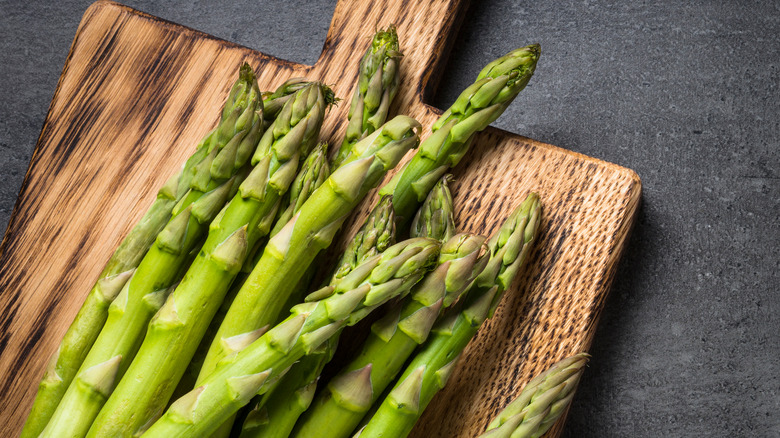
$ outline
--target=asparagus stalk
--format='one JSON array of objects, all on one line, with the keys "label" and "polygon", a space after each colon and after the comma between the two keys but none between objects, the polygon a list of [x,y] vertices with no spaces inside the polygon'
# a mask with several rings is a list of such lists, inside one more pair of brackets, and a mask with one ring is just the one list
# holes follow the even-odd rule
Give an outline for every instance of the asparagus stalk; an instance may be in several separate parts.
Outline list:
[{"label": "asparagus stalk", "polygon": [[264,249],[263,254],[229,309],[205,360],[198,380],[202,382],[216,367],[216,363],[231,352],[228,339],[254,331],[275,321],[300,275],[306,270],[318,252],[328,246],[349,213],[370,190],[375,187],[388,170],[396,165],[403,155],[420,141],[415,131],[421,126],[415,120],[405,116],[397,116],[374,133],[357,144],[344,165],[334,172],[325,184],[315,191],[298,212],[277,235],[270,239]]},{"label": "asparagus stalk", "polygon": [[150,208],[120,244],[99,276],[99,280],[95,283],[73,322],[66,333],[59,347],[51,359],[41,382],[30,413],[21,434],[21,438],[35,438],[42,432],[52,415],[106,321],[110,304],[133,273],[138,264],[170,218],[173,207],[185,192],[186,184],[182,179],[188,174],[203,149],[205,142],[200,145],[193,156],[186,162],[182,171],[175,175],[158,191],[156,199]]},{"label": "asparagus stalk", "polygon": [[[304,162],[289,190],[284,197],[276,223],[269,236],[274,236],[281,228],[280,224],[285,224],[294,215],[313,192],[329,177],[330,173],[327,157],[327,143],[321,143],[311,152]],[[265,242],[261,241],[256,244],[254,254],[248,255],[245,262],[235,280],[229,289],[217,312],[213,318],[192,359],[173,394],[174,399],[190,391],[194,386],[209,347],[227,311],[241,286],[259,258]],[[289,309],[292,305],[285,307]]]},{"label": "asparagus stalk", "polygon": [[486,431],[478,438],[538,438],[548,431],[566,409],[574,396],[575,390],[589,357],[587,353],[580,353],[564,359],[558,362],[545,372],[528,382],[517,398],[508,405],[488,426]]},{"label": "asparagus stalk", "polygon": [[[327,143],[321,143],[310,155],[304,163],[290,189],[283,199],[274,227],[270,234],[271,238],[277,234],[299,209],[308,198],[329,176],[330,172],[327,157]],[[225,311],[217,318],[213,318],[209,327],[210,331],[202,340],[201,344],[208,337],[208,343],[201,348],[202,355],[198,358],[198,362],[192,366],[202,365],[209,347],[229,307],[243,284],[243,280],[241,285],[236,284],[238,288],[221,304]],[[228,438],[235,418],[231,418],[227,421],[213,434],[211,438]],[[292,294],[283,308],[288,309],[301,301],[305,292],[304,288],[298,287],[296,292]],[[299,286],[303,281],[308,287],[308,282],[314,274],[310,269],[298,282]],[[190,385],[186,390],[191,390],[195,385]],[[259,242],[261,246],[266,242]],[[255,266],[253,263],[249,271]],[[246,260],[255,262],[257,260]]]},{"label": "asparagus stalk", "polygon": [[200,242],[209,224],[232,194],[246,173],[245,165],[256,145],[262,131],[262,104],[254,73],[246,63],[240,70],[239,77],[228,97],[219,125],[210,137],[208,144],[195,154],[200,160],[192,165],[188,177],[188,189],[172,211],[172,217],[138,265],[136,270],[109,307],[107,320],[43,432],[40,436],[84,436],[103,402],[96,400],[94,394],[108,395],[124,372],[138,349],[148,322],[164,301],[171,286],[181,278],[182,268],[190,259],[189,254]]},{"label": "asparagus stalk", "polygon": [[441,178],[428,195],[425,201],[416,214],[412,222],[410,234],[413,237],[430,237],[445,242],[452,238],[456,233],[456,229],[454,219],[454,208],[452,196],[449,187],[449,183],[452,179],[452,175],[447,174]]},{"label": "asparagus stalk", "polygon": [[402,55],[399,50],[398,38],[395,27],[391,25],[385,30],[380,30],[376,32],[369,47],[360,63],[358,83],[352,98],[348,115],[348,123],[344,140],[333,161],[334,166],[340,165],[349,153],[352,146],[361,139],[377,130],[387,119],[390,105],[398,90],[400,81],[399,66]]},{"label": "asparagus stalk", "polygon": [[[241,438],[285,438],[289,436],[300,415],[310,406],[320,373],[333,356],[338,342],[338,335],[334,335],[316,351],[302,358],[282,379],[278,387],[264,395],[253,407],[242,425]],[[329,285],[334,286],[365,260],[385,251],[389,246],[395,243],[395,229],[392,202],[389,196],[380,199],[360,229],[350,242],[330,280]]]},{"label": "asparagus stalk", "polygon": [[[306,411],[312,403],[311,398],[296,397],[286,396],[276,396],[282,391],[273,391],[271,395],[274,399],[259,405],[246,420],[241,438],[285,438],[291,434],[297,419],[302,415],[296,411]],[[449,177],[445,176],[429,195],[418,212],[411,233],[411,237],[428,237],[444,242],[453,237],[455,228],[453,213],[452,197],[447,184]],[[350,407],[343,411],[341,406],[333,398],[330,387],[326,387],[320,395],[315,406],[298,425],[296,436],[307,436],[315,429],[319,435],[324,429],[332,436],[348,436],[364,414],[355,412]],[[369,370],[358,377],[359,383],[373,382],[378,394],[382,392],[379,387],[388,385],[376,381],[377,375],[371,378]],[[410,353],[406,355],[394,348],[391,357],[396,359],[396,374]],[[336,273],[341,269],[349,272],[353,264],[349,257],[356,252],[347,250],[342,259],[342,267]],[[352,371],[365,368],[367,364],[359,358],[346,368]],[[314,396],[313,391],[306,385],[312,383],[304,381],[298,386],[302,394]],[[392,206],[388,201],[385,215],[389,221],[394,221]],[[316,380],[326,363],[322,363],[319,369],[310,373]],[[446,259],[450,249],[445,246],[439,259]],[[380,349],[387,347],[387,343],[384,340],[378,343]],[[329,361],[332,353],[320,355]],[[288,399],[287,403],[279,402],[282,397]],[[360,232],[352,243],[358,242]],[[391,197],[383,197],[380,201],[387,200]],[[441,275],[441,266],[437,270]],[[372,344],[370,338],[366,344]],[[408,297],[406,301],[414,301]],[[356,423],[349,426],[350,421]],[[360,358],[366,358],[365,353]]]},{"label": "asparagus stalk", "polygon": [[262,138],[252,159],[253,170],[239,188],[237,193],[212,224],[202,249],[182,281],[150,324],[139,353],[128,369],[128,378],[121,380],[96,419],[89,432],[89,437],[109,437],[134,435],[156,418],[165,407],[230,285],[246,259],[249,249],[268,233],[282,196],[288,189],[296,174],[300,157],[313,147],[327,107],[322,84],[312,83],[295,94]]},{"label": "asparagus stalk", "polygon": [[345,326],[354,324],[385,302],[408,291],[410,287],[420,279],[436,260],[440,244],[432,239],[416,238],[399,243],[362,263],[335,286],[328,286],[309,296],[306,303],[295,306],[290,317],[235,354],[225,358],[217,369],[194,390],[175,402],[161,418],[145,433],[145,437],[203,437],[208,435],[256,394],[263,392],[291,366],[304,355],[314,352],[325,342]]},{"label": "asparagus stalk", "polygon": [[381,437],[385,438],[406,437],[433,397],[446,383],[457,363],[458,358],[469,342],[476,334],[481,324],[493,314],[504,292],[510,285],[526,258],[536,238],[540,217],[540,204],[538,196],[532,193],[513,213],[490,242],[490,259],[485,269],[475,281],[473,286],[458,303],[435,327],[432,335],[408,365],[396,384],[384,399],[374,414],[359,434],[361,438]]},{"label": "asparagus stalk", "polygon": [[401,224],[411,219],[416,209],[439,179],[451,167],[457,165],[469,148],[475,133],[483,130],[501,115],[528,82],[533,74],[540,54],[540,45],[534,44],[513,51],[487,65],[478,76],[477,81],[463,91],[456,101],[433,125],[431,135],[423,141],[411,161],[386,184],[380,190],[381,195],[392,194],[397,216]]},{"label": "asparagus stalk", "polygon": [[487,251],[483,237],[471,234],[458,234],[442,245],[438,267],[417,284],[403,303],[374,324],[360,354],[332,379],[297,426],[292,436],[301,437],[349,437],[373,404],[384,390],[393,380],[417,346],[425,341],[441,310],[451,305],[482,271],[488,262]]}]

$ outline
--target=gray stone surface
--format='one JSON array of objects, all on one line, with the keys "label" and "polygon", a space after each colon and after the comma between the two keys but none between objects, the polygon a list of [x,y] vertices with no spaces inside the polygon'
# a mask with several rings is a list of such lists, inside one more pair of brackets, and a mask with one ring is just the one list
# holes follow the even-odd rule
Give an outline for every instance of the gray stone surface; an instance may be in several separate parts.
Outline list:
[{"label": "gray stone surface", "polygon": [[[566,437],[748,436],[780,438],[780,338],[779,258],[780,217],[780,105],[778,99],[780,56],[780,4],[771,1],[549,2],[499,0],[473,2],[433,103],[445,108],[489,60],[527,42],[541,41],[544,53],[534,80],[496,126],[637,170],[644,183],[643,205],[592,348],[593,361],[584,378],[569,417]],[[1,0],[0,9],[0,228],[5,229],[80,17],[90,2],[72,0],[53,2]],[[333,2],[321,0],[294,1],[176,2],[129,1],[134,8],[294,61],[312,63],[317,58],[333,11]]]}]

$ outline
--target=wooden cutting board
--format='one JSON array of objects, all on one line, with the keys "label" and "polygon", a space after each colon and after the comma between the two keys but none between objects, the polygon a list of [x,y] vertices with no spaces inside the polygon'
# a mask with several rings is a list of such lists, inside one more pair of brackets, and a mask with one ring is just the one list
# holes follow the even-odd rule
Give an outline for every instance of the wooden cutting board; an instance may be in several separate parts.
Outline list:
[{"label": "wooden cutting board", "polygon": [[[465,9],[461,0],[357,1],[339,0],[322,53],[315,66],[296,65],[109,2],[96,2],[86,11],[73,42],[0,251],[0,436],[17,436],[29,410],[45,366],[111,252],[151,203],[156,191],[212,126],[240,64],[247,60],[258,72],[261,89],[271,90],[291,76],[304,76],[329,83],[344,102],[329,113],[322,136],[333,144],[339,144],[360,59],[375,29],[395,22],[402,45],[402,87],[394,106],[395,112],[409,114],[428,128],[442,111],[424,104],[424,97],[432,88]],[[633,171],[490,127],[478,136],[470,152],[454,172],[458,225],[468,231],[490,234],[531,190],[540,193],[545,210],[540,241],[515,287],[507,295],[495,318],[482,328],[444,391],[438,395],[414,432],[413,437],[475,437],[531,377],[565,356],[588,349],[639,203],[642,183]],[[562,420],[550,434],[559,435]],[[365,202],[356,220],[368,210]]]}]

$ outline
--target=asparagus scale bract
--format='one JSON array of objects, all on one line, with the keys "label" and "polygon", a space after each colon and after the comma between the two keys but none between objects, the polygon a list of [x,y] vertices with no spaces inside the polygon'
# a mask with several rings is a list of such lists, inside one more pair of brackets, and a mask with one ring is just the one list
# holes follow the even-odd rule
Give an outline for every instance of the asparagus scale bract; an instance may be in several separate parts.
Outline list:
[{"label": "asparagus scale bract", "polygon": [[545,372],[528,382],[517,398],[513,401],[490,423],[485,432],[478,438],[539,438],[550,429],[565,410],[574,396],[576,387],[587,363],[589,356],[585,353],[579,353],[556,363]]},{"label": "asparagus scale bract", "polygon": [[416,131],[420,125],[415,120],[405,116],[397,116],[374,133],[355,145],[345,164],[335,171],[326,182],[311,195],[298,212],[279,233],[269,240],[259,261],[239,292],[227,313],[205,360],[198,381],[203,381],[216,367],[216,363],[232,352],[229,342],[230,338],[252,332],[274,322],[280,313],[296,282],[306,270],[320,250],[326,248],[351,211],[370,190],[376,186],[389,169],[393,168],[410,148],[416,147],[419,141]]},{"label": "asparagus scale bract", "polygon": [[450,167],[456,166],[468,150],[475,133],[483,130],[500,116],[527,84],[534,72],[540,53],[540,45],[534,44],[513,51],[487,65],[478,76],[477,81],[463,91],[455,102],[433,125],[431,135],[422,142],[417,152],[402,170],[395,175],[393,179],[380,189],[380,194],[392,194],[397,216],[402,223],[411,220],[416,208],[425,198],[431,189]]},{"label": "asparagus scale bract", "polygon": [[[338,334],[332,337],[319,348],[301,359],[282,379],[278,386],[256,402],[242,426],[241,438],[285,438],[289,436],[298,418],[309,406],[313,398],[319,377],[324,367],[332,358],[338,342]],[[382,197],[348,245],[329,283],[333,287],[365,260],[385,251],[389,246],[395,243],[395,224],[391,197]]]},{"label": "asparagus scale bract", "polygon": [[182,281],[150,324],[138,356],[131,364],[126,378],[122,379],[90,429],[89,437],[129,436],[135,434],[157,417],[165,407],[230,285],[245,261],[249,250],[260,238],[268,234],[282,197],[289,187],[296,175],[301,156],[311,150],[317,137],[328,104],[323,94],[324,84],[312,83],[296,93],[263,136],[252,159],[254,167],[233,198],[212,223],[205,244]]},{"label": "asparagus scale bract", "polygon": [[143,436],[165,438],[184,437],[195,438],[207,436],[255,395],[264,391],[303,355],[312,353],[346,325],[355,324],[377,307],[391,299],[407,292],[435,262],[440,244],[432,239],[418,238],[401,242],[387,249],[383,254],[374,256],[358,266],[335,286],[328,286],[310,295],[306,303],[295,306],[291,311],[291,316],[240,351],[223,359],[215,371],[194,390],[172,404],[166,412]]},{"label": "asparagus scale bract", "polygon": [[395,385],[359,434],[360,438],[395,438],[406,437],[435,394],[445,386],[457,363],[458,358],[485,320],[492,316],[505,290],[509,287],[535,242],[540,220],[540,204],[538,196],[532,193],[512,214],[489,243],[490,259],[485,269],[477,278],[472,287],[451,310],[436,325],[431,336],[407,366]]},{"label": "asparagus scale bract", "polygon": [[132,276],[109,307],[107,320],[42,434],[48,437],[81,436],[85,434],[106,398],[124,373],[140,345],[148,322],[164,301],[171,288],[180,278],[193,250],[202,242],[202,238],[212,220],[235,191],[248,170],[246,164],[262,133],[262,103],[253,70],[246,64],[241,67],[238,80],[230,91],[219,125],[209,137],[208,145],[194,154],[200,158],[197,164],[193,163],[187,175],[188,189],[173,209],[171,218],[142,259]]},{"label": "asparagus scale bract", "polygon": [[399,66],[402,55],[399,50],[398,38],[395,27],[391,25],[385,30],[377,31],[359,66],[358,82],[352,98],[348,115],[348,122],[344,140],[333,161],[334,166],[340,165],[348,155],[353,145],[366,136],[372,133],[382,125],[387,119],[390,105],[398,91],[400,80]]}]

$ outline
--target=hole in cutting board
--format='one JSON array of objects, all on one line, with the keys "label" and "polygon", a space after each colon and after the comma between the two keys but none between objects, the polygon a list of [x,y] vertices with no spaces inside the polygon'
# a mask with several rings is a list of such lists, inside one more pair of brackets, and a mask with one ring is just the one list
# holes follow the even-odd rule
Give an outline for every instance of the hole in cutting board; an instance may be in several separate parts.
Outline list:
[{"label": "hole in cutting board", "polygon": [[[236,2],[199,2],[193,5],[191,1],[178,0],[159,3],[147,1],[118,0],[123,4],[146,13],[168,20],[284,60],[312,66],[320,55],[335,8],[335,2],[293,0],[283,1],[261,1],[247,0]],[[291,33],[291,29],[306,29],[306,32]]]}]

